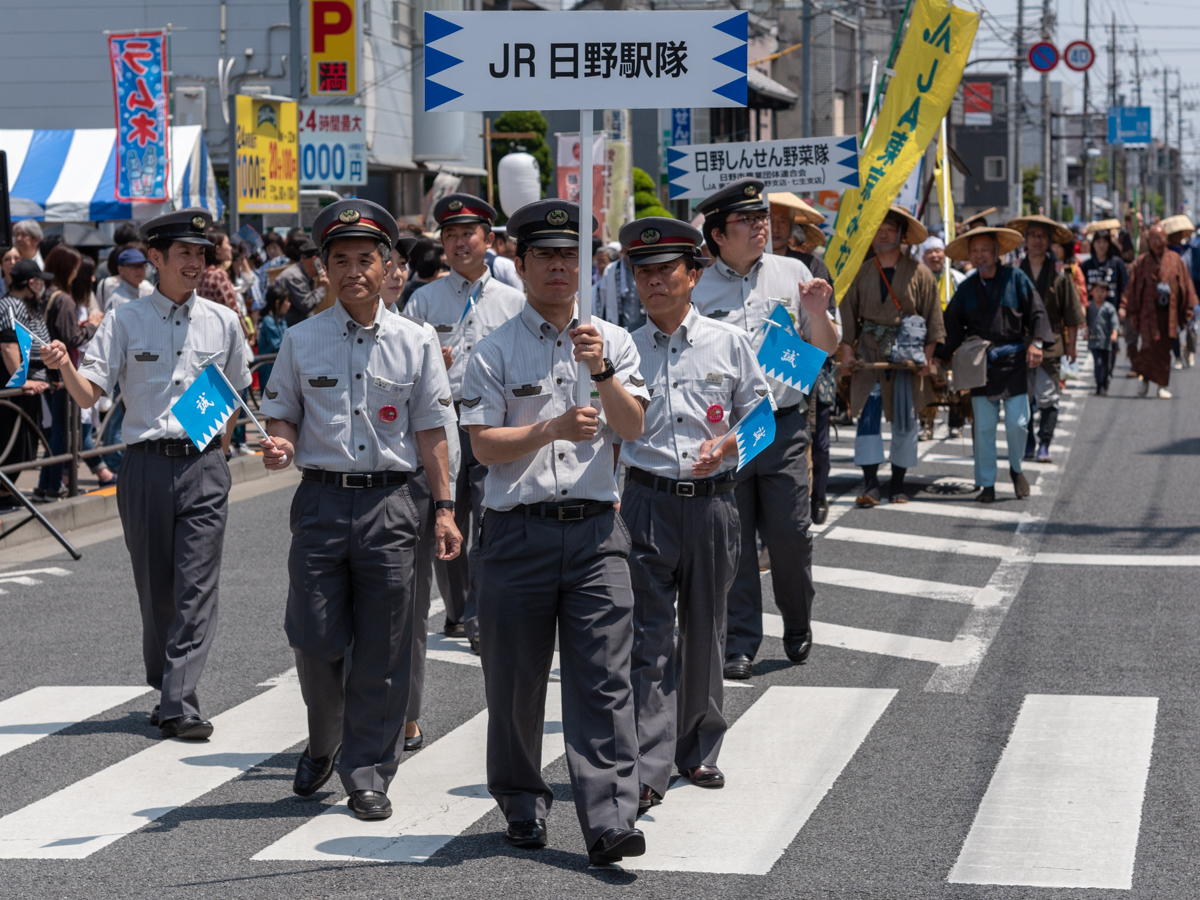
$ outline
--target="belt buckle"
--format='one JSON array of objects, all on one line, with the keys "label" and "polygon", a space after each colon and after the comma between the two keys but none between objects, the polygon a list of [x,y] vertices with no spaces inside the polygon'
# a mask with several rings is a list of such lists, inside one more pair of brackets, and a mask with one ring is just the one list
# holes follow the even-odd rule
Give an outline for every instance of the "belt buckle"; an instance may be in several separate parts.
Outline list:
[{"label": "belt buckle", "polygon": [[686,497],[694,497],[696,494],[696,486],[694,482],[680,481],[676,483],[674,492],[677,496]]},{"label": "belt buckle", "polygon": [[585,518],[585,506],[574,506],[570,507],[558,507],[557,514],[558,521],[563,522],[583,521]]},{"label": "belt buckle", "polygon": [[[341,487],[352,489],[359,489],[372,487],[372,477],[370,473],[343,473],[341,477]],[[359,479],[359,483],[351,483],[350,479]]]},{"label": "belt buckle", "polygon": [[167,443],[163,445],[164,455],[168,457],[187,457],[190,448],[185,444],[171,444]]}]

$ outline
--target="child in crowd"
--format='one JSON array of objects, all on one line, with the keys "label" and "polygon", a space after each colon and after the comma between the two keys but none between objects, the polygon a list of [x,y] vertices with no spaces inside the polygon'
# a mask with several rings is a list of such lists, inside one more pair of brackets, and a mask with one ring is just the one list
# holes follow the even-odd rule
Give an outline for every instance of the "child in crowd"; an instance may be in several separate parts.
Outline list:
[{"label": "child in crowd", "polygon": [[1092,284],[1090,301],[1086,311],[1088,335],[1088,346],[1093,356],[1097,395],[1107,395],[1118,337],[1119,320],[1117,309],[1109,298],[1109,288],[1106,282],[1100,281]]}]

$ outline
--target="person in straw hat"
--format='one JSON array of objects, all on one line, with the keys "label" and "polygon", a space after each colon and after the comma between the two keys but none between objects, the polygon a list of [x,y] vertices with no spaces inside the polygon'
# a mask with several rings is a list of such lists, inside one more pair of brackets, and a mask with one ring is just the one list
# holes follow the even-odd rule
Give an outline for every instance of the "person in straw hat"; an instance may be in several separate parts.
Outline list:
[{"label": "person in straw hat", "polygon": [[[877,468],[884,460],[881,414],[892,424],[890,502],[907,503],[904,487],[906,470],[916,465],[919,425],[917,413],[934,400],[930,364],[935,346],[945,338],[941,305],[937,293],[937,282],[931,272],[902,251],[902,243],[919,244],[929,238],[926,228],[903,207],[892,205],[872,240],[873,256],[862,265],[840,303],[843,333],[840,348],[843,376],[851,375],[851,414],[860,418],[855,441],[855,463],[864,469],[864,491],[857,499],[857,506],[872,507],[882,500]],[[881,369],[869,366],[890,361],[905,321],[918,316],[924,326],[924,362],[916,371]]]},{"label": "person in straw hat", "polygon": [[1132,322],[1140,337],[1139,349],[1133,360],[1133,369],[1142,380],[1139,396],[1147,396],[1151,381],[1158,385],[1157,396],[1161,399],[1168,399],[1172,396],[1167,387],[1169,381],[1171,352],[1179,332],[1194,314],[1194,308],[1199,301],[1191,277],[1178,254],[1168,251],[1167,235],[1162,223],[1150,228],[1147,233],[1147,250],[1135,261],[1130,281],[1119,307],[1120,320]]},{"label": "person in straw hat", "polygon": [[[1194,289],[1200,294],[1200,252],[1187,242],[1195,231],[1195,227],[1187,215],[1180,214],[1163,219],[1161,223],[1167,234],[1168,247],[1180,257],[1192,280]],[[1176,358],[1175,369],[1181,369],[1193,365],[1196,346],[1196,337],[1194,328],[1196,320],[1194,314],[1189,314],[1189,325],[1177,338],[1174,350]]]},{"label": "person in straw hat", "polygon": [[1002,254],[1013,251],[1021,242],[1021,233],[1007,228],[979,227],[959,237],[946,247],[946,255],[953,260],[970,260],[974,269],[958,288],[945,312],[945,339],[938,356],[948,362],[968,338],[978,338],[988,343],[986,358],[986,384],[971,390],[975,437],[975,480],[982,489],[977,499],[984,503],[994,502],[997,467],[996,440],[1000,408],[1003,403],[1010,473],[1018,500],[1030,495],[1029,485],[1022,472],[1022,458],[1029,418],[1028,393],[1028,370],[1040,366],[1044,344],[1054,340],[1042,301],[1029,277],[1018,268],[999,264]]},{"label": "person in straw hat", "polygon": [[1024,454],[1024,460],[1034,459],[1033,417],[1041,413],[1037,436],[1036,461],[1048,464],[1051,460],[1049,449],[1056,426],[1061,389],[1060,359],[1066,354],[1073,362],[1076,357],[1076,339],[1078,327],[1087,323],[1072,277],[1059,269],[1051,244],[1074,244],[1074,234],[1064,226],[1042,215],[1032,215],[1009,220],[1008,227],[1024,234],[1026,255],[1020,264],[1021,271],[1032,281],[1043,302],[1053,335],[1053,341],[1045,346],[1041,365],[1030,369],[1029,390],[1031,406],[1030,427]]}]

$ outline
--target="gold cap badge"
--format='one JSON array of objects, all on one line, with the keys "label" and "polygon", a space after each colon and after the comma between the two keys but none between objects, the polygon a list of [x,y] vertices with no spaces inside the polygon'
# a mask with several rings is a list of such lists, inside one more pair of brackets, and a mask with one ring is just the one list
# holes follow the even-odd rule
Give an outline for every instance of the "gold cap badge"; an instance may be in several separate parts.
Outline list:
[{"label": "gold cap badge", "polygon": [[358,221],[362,217],[357,209],[346,209],[339,213],[339,220],[343,223],[348,224],[352,224]]},{"label": "gold cap badge", "polygon": [[568,222],[569,217],[567,211],[557,208],[550,211],[546,216],[547,223],[556,227],[560,227]]}]

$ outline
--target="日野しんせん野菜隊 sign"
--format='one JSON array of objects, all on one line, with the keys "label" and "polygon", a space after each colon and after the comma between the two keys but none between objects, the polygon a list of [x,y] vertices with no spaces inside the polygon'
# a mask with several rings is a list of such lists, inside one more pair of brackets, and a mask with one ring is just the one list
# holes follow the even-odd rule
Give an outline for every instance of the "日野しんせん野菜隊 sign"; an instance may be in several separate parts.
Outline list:
[{"label": "\u65e5\u91ce\u3057\u3093\u305b\u3093\u91ce\u83dc\u968a sign", "polygon": [[845,137],[801,138],[773,141],[693,145],[678,145],[666,148],[669,193],[671,199],[703,198],[742,177],[762,178],[768,190],[811,191],[826,189],[842,190],[859,185],[858,139],[854,135]]},{"label": "\u65e5\u91ce\u3057\u3093\u305b\u3093\u91ce\u83dc\u968a sign", "polygon": [[425,12],[425,110],[555,109],[713,107],[739,107],[747,104],[747,13],[688,11],[577,12],[567,16],[554,12]]}]

